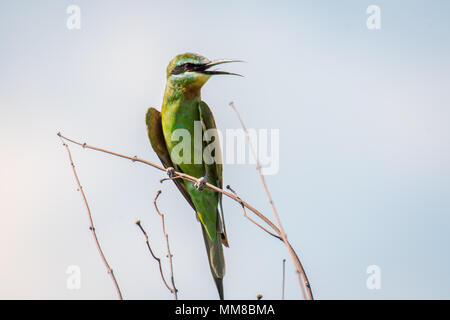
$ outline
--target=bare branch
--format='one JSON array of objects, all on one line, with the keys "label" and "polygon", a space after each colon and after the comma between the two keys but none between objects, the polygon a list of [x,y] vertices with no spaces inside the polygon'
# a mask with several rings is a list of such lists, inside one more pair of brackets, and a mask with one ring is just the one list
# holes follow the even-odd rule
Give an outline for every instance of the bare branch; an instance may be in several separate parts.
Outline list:
[{"label": "bare branch", "polygon": [[160,194],[162,193],[161,190],[158,190],[153,202],[155,207],[156,211],[161,218],[162,222],[162,229],[164,237],[165,237],[167,250],[169,261],[170,266],[171,280],[173,289],[173,293],[176,301],[178,298],[177,293],[178,291],[175,285],[174,276],[173,266],[173,262],[172,260],[173,256],[170,250],[168,233],[167,235],[165,228],[165,223],[164,214],[162,214],[157,205],[157,200]]},{"label": "bare branch", "polygon": [[[280,219],[271,196],[264,178],[259,161],[250,139],[248,131],[238,111],[233,102],[230,102],[229,104],[236,114],[246,135],[252,155],[256,163],[256,168],[260,177],[267,198],[272,209],[273,214],[277,223],[277,227],[279,228],[279,233],[283,241],[288,249],[290,255],[296,269],[298,279],[303,297],[305,298],[305,294],[302,282],[306,288],[309,300],[313,299],[312,291],[305,271],[296,253],[288,241]],[[301,280],[303,275],[303,281]]]},{"label": "bare branch", "polygon": [[75,179],[79,190],[82,196],[88,215],[90,225],[89,229],[90,229],[95,242],[96,246],[106,268],[112,279],[118,295],[119,299],[123,300],[122,294],[113,271],[110,266],[101,248],[95,229],[94,225],[93,220],[88,202],[82,187],[74,164],[70,150],[68,146],[64,141],[62,136],[59,133],[58,135],[61,139],[63,146],[66,148],[67,152]]},{"label": "bare branch", "polygon": [[139,220],[134,223],[139,227],[145,237],[146,244],[152,257],[156,260],[159,266],[160,274],[163,282],[170,292],[174,294],[175,290],[170,287],[165,279],[164,274],[162,268],[161,259],[156,256],[153,251],[150,245],[149,240],[148,234],[142,226],[140,220]]},{"label": "bare branch", "polygon": [[[146,160],[133,156],[133,157],[121,154],[104,149],[92,146],[85,143],[81,143],[71,139],[64,136],[60,133],[58,133],[58,136],[67,141],[78,145],[84,148],[98,151],[122,158],[128,159],[134,162],[142,163],[148,165],[165,172],[166,169],[158,165]],[[233,194],[215,186],[209,183],[205,183],[205,187],[207,187],[215,191],[223,194],[244,206],[248,209],[254,213],[260,218],[266,222],[276,233],[280,233],[278,227],[274,224],[267,218],[261,213],[253,207],[238,197]],[[196,178],[181,172],[176,172],[175,170],[174,175],[171,179],[177,179],[179,178],[193,182],[198,182],[199,179]],[[162,179],[163,181],[167,179]]]},{"label": "bare branch", "polygon": [[[260,224],[247,215],[244,204],[242,205],[244,217],[245,217],[251,221],[253,223],[266,232],[270,235],[282,241],[281,237],[271,232],[264,227]],[[232,192],[234,194],[240,199],[237,194],[231,187],[232,186],[228,185],[225,187]]]}]

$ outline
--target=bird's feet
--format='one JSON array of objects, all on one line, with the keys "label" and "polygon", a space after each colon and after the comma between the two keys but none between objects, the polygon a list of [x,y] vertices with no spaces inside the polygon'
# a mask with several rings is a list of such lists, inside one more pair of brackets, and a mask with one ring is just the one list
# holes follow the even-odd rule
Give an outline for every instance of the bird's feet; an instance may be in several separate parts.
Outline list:
[{"label": "bird's feet", "polygon": [[195,183],[194,185],[196,189],[200,191],[203,190],[206,183],[208,179],[208,174],[205,175],[205,176],[198,179]]},{"label": "bird's feet", "polygon": [[166,167],[166,172],[169,177],[172,178],[174,177],[175,173],[175,169],[172,167],[168,167],[167,169]]}]

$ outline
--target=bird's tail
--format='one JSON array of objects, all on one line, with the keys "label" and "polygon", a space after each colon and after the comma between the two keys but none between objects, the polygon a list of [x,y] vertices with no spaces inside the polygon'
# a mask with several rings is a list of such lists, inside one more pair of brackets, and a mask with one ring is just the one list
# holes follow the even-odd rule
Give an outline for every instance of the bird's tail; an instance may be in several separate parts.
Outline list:
[{"label": "bird's tail", "polygon": [[219,294],[220,299],[223,300],[224,298],[223,282],[223,278],[225,274],[225,260],[223,252],[222,243],[222,237],[218,233],[214,242],[210,239],[202,223],[201,226],[209,263],[211,271],[213,277]]}]

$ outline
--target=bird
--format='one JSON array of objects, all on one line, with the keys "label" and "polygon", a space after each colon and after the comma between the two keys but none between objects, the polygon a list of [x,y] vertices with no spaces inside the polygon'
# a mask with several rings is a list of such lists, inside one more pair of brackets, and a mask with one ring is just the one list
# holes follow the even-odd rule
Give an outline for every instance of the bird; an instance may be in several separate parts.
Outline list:
[{"label": "bird", "polygon": [[[207,182],[221,189],[223,184],[221,153],[218,136],[210,133],[217,130],[215,120],[212,112],[208,105],[201,99],[201,90],[204,84],[214,75],[231,75],[242,76],[235,73],[217,70],[211,68],[224,63],[241,62],[241,60],[224,59],[211,61],[205,57],[195,53],[183,53],[175,56],[169,63],[166,70],[166,85],[162,104],[160,112],[152,107],[148,108],[146,115],[147,134],[152,147],[170,176],[175,171],[184,173],[199,179],[196,183],[180,179],[173,179],[176,186],[194,211],[197,219],[200,223],[210,268],[220,299],[224,299],[223,279],[225,274],[225,260],[222,246],[229,247],[222,206],[222,194],[203,186]],[[210,154],[209,158],[204,156],[207,141],[192,139],[196,134],[196,130],[201,130],[202,136],[209,140],[214,140],[215,146]],[[175,139],[180,132],[187,134],[190,138],[183,136],[183,140]],[[180,153],[180,143],[184,147]]]}]

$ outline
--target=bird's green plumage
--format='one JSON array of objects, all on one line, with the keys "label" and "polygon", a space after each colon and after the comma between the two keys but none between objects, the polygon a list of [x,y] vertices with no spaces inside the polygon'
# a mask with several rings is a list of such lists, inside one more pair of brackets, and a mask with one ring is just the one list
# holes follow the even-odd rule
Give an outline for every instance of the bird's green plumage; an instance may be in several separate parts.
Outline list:
[{"label": "bird's green plumage", "polygon": [[[176,56],[169,64],[167,68],[167,82],[160,114],[156,109],[149,108],[146,118],[149,138],[153,148],[165,167],[174,167],[176,170],[198,178],[206,176],[208,182],[222,189],[222,162],[205,162],[203,156],[204,148],[207,142],[203,141],[203,134],[208,130],[217,128],[210,108],[201,99],[200,90],[213,73],[204,72],[210,60],[195,54],[187,53]],[[207,188],[199,190],[192,182],[185,180],[173,180],[186,199],[196,212],[201,223],[210,267],[221,298],[223,298],[223,292],[222,279],[225,273],[225,263],[221,244],[228,245],[221,207],[221,194]],[[173,139],[173,133],[180,129],[190,137],[189,146],[190,156],[181,155],[183,160],[175,159],[174,151],[178,144],[183,142],[178,139]],[[195,144],[196,130],[196,123],[200,126],[201,132],[200,143]],[[215,159],[221,159],[220,148],[214,148]],[[191,66],[204,69],[198,72],[190,70]],[[225,61],[220,59],[220,63]]]},{"label": "bird's green plumage", "polygon": [[[208,170],[208,182],[217,186],[217,174],[204,163],[195,163],[195,159],[200,157],[195,153],[200,153],[201,158],[203,155],[203,150],[198,148],[194,148],[194,127],[195,121],[201,121],[199,108],[201,101],[199,96],[193,96],[191,100],[186,100],[182,94],[168,90],[164,99],[162,110],[162,127],[169,154],[172,154],[173,148],[181,141],[172,141],[172,133],[178,129],[185,129],[190,135],[191,139],[191,154],[190,161],[176,163],[176,166],[180,168],[182,172],[198,178],[205,176]],[[215,242],[216,234],[217,213],[218,203],[218,193],[207,188],[198,191],[192,182],[185,180],[184,182],[197,211],[200,220],[205,227],[211,240]],[[178,95],[177,99],[173,99],[173,95]]]}]

